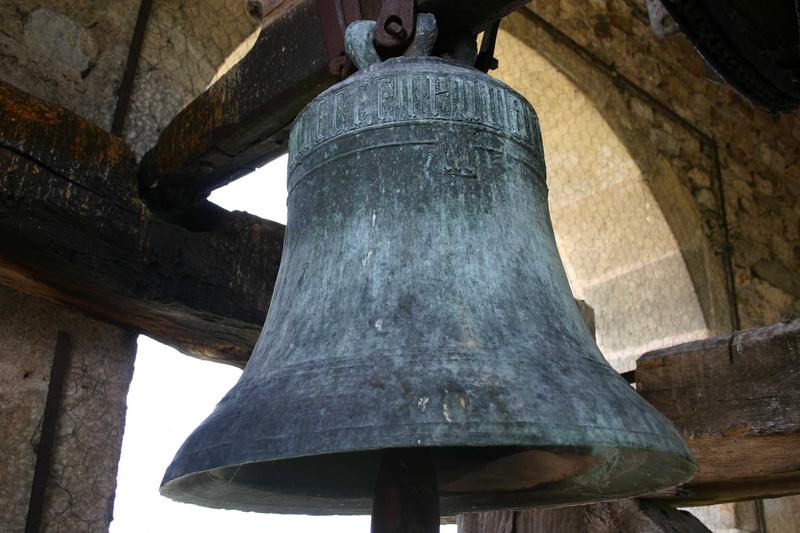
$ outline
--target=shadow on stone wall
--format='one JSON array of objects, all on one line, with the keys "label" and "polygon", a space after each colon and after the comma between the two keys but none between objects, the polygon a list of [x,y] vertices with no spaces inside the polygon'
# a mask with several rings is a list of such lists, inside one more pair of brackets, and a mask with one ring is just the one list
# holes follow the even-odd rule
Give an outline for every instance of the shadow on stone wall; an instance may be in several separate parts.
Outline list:
[{"label": "shadow on stone wall", "polygon": [[[550,206],[557,239],[574,293],[580,298],[585,298],[597,313],[597,341],[606,356],[620,372],[633,369],[636,357],[646,351],[730,330],[723,266],[702,230],[703,222],[688,192],[647,134],[643,136],[644,120],[624,108],[624,114],[613,112],[612,103],[625,103],[623,95],[592,66],[576,62],[564,71],[564,50],[549,48],[542,52],[543,38],[531,31],[530,22],[515,13],[504,22],[497,49],[501,66],[496,75],[520,91],[537,108],[542,125],[550,191]],[[690,165],[709,165],[708,158],[696,156]],[[546,53],[554,54],[558,62],[552,63]],[[591,89],[583,91],[583,81]],[[721,302],[712,298],[719,293]]]}]

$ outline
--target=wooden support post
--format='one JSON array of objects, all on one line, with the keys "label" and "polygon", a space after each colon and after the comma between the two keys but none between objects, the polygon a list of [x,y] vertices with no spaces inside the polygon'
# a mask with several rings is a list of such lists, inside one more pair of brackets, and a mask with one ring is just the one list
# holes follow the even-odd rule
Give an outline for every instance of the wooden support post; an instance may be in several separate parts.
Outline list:
[{"label": "wooden support post", "polygon": [[440,520],[438,486],[433,458],[430,450],[425,448],[406,448],[402,449],[388,449],[384,451],[374,493],[371,533],[438,533]]},{"label": "wooden support post", "polygon": [[286,151],[290,125],[296,114],[315,96],[336,82],[338,78],[330,73],[317,0],[291,0],[283,3],[270,13],[253,48],[239,63],[180,112],[161,133],[157,144],[143,159],[140,174],[141,187],[148,199],[164,211],[185,209],[206,198],[210,191],[250,172]]}]

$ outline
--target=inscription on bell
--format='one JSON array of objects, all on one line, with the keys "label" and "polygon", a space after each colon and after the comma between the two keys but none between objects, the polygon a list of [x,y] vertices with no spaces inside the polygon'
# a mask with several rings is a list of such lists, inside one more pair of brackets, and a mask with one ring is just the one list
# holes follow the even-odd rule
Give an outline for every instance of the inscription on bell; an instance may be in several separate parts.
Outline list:
[{"label": "inscription on bell", "polygon": [[294,125],[290,140],[291,166],[314,146],[343,134],[375,125],[422,120],[445,120],[480,124],[506,133],[541,152],[541,139],[537,117],[530,105],[514,92],[499,82],[489,79],[480,81],[432,72],[414,72],[357,79],[331,90],[325,98],[316,99]]},{"label": "inscription on bell", "polygon": [[459,138],[447,137],[442,140],[441,144],[444,162],[444,170],[451,175],[467,178],[478,178],[478,148],[468,141],[466,142]]}]

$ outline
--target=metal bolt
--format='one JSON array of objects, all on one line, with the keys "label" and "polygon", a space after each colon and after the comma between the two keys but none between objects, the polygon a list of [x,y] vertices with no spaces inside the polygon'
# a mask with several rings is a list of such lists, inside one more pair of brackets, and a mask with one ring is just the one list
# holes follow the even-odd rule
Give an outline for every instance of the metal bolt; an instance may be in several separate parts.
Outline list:
[{"label": "metal bolt", "polygon": [[387,33],[392,36],[401,39],[405,39],[408,34],[406,29],[402,25],[396,18],[391,18],[385,23],[384,27]]}]

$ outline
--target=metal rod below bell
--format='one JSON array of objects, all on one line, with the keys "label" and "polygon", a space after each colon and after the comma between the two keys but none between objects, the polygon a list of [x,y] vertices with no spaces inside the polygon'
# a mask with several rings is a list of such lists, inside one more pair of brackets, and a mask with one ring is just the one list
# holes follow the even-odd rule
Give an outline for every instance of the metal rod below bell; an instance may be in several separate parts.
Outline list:
[{"label": "metal rod below bell", "polygon": [[371,533],[438,533],[440,520],[439,495],[435,464],[430,450],[423,448],[386,449],[383,453],[373,498]]}]

